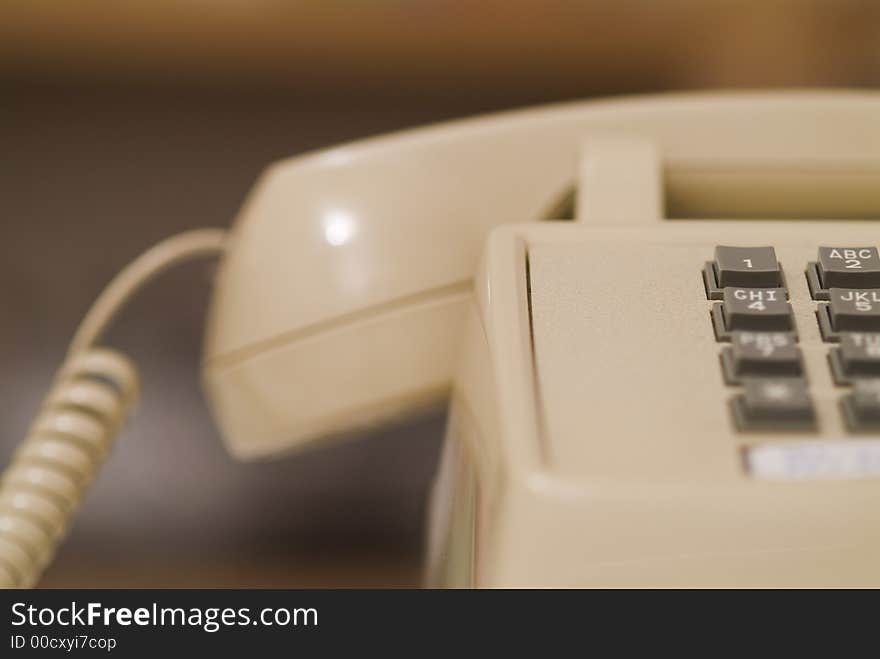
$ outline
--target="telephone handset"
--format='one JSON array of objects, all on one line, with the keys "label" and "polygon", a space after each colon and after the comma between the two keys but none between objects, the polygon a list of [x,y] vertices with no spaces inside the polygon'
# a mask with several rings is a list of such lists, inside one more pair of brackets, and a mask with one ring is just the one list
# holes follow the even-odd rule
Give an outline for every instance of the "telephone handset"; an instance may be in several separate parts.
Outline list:
[{"label": "telephone handset", "polygon": [[[33,583],[137,389],[133,369],[118,354],[92,348],[115,310],[148,277],[180,259],[223,253],[205,340],[203,386],[227,446],[238,458],[260,458],[368,427],[452,400],[448,434],[430,510],[429,580],[441,585],[856,585],[879,583],[880,511],[880,398],[874,377],[880,378],[880,260],[876,227],[880,209],[880,95],[856,92],[791,92],[658,97],[566,105],[450,124],[357,143],[274,164],[260,180],[228,237],[211,231],[182,236],[150,251],[109,287],[85,321],[44,411],[4,479],[0,508],[0,579],[13,586]],[[70,484],[68,462],[78,460],[82,468]],[[78,452],[85,436],[94,438],[95,449]]]},{"label": "telephone handset", "polygon": [[275,164],[264,174],[244,207],[233,230],[233,247],[223,260],[206,337],[204,383],[230,451],[241,457],[259,457],[341,432],[362,429],[420,407],[441,402],[448,396],[475,270],[488,233],[498,225],[539,220],[567,220],[586,224],[659,225],[666,210],[687,216],[771,217],[800,216],[863,217],[880,208],[876,177],[880,167],[876,95],[791,93],[692,96],[576,104],[461,122],[362,142]]}]

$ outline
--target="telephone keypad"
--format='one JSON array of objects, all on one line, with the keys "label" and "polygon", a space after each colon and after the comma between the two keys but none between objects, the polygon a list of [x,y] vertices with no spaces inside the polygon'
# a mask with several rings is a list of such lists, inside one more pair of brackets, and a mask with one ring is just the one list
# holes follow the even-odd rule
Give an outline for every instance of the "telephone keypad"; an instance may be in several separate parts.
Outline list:
[{"label": "telephone keypad", "polygon": [[[729,400],[735,425],[741,431],[816,431],[819,421],[810,393],[804,359],[782,269],[772,248],[716,246],[714,261],[704,264],[703,279],[709,299],[721,301],[711,305],[710,316],[717,340],[731,343],[719,352],[723,380],[728,385],[742,388]],[[820,302],[815,309],[822,339],[840,344],[829,349],[828,360],[833,381],[839,385],[851,387],[839,400],[846,426],[853,432],[880,431],[880,253],[876,247],[819,247],[817,261],[806,264],[806,277],[812,298]]]},{"label": "telephone keypad", "polygon": [[813,430],[816,424],[815,410],[805,381],[797,378],[753,378],[745,380],[743,393],[736,396],[732,402],[735,421],[740,430]]},{"label": "telephone keypad", "polygon": [[853,432],[874,431],[880,430],[880,256],[876,247],[819,247],[817,262],[808,264],[806,271],[807,281],[813,298],[821,301],[816,311],[819,326],[823,340],[840,343],[829,350],[828,359],[832,376],[836,384],[844,386],[852,385],[852,389],[839,400],[846,426]]},{"label": "telephone keypad", "polygon": [[715,261],[706,264],[703,275],[708,297],[722,301],[712,305],[711,316],[717,340],[731,343],[721,351],[720,358],[724,380],[728,385],[744,387],[730,402],[735,424],[742,431],[770,430],[811,431],[816,428],[816,415],[807,385],[803,357],[798,342],[794,317],[781,268],[772,247],[755,248],[716,246]]}]

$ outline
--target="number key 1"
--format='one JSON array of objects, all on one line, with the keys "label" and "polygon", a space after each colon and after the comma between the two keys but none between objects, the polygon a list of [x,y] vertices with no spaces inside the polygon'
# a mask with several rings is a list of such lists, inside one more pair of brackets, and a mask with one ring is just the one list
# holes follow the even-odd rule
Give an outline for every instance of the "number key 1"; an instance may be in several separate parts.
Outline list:
[{"label": "number key 1", "polygon": [[719,288],[738,286],[744,287],[767,288],[783,286],[781,270],[773,247],[744,247],[716,246],[715,251],[715,259],[713,264],[716,282]]}]

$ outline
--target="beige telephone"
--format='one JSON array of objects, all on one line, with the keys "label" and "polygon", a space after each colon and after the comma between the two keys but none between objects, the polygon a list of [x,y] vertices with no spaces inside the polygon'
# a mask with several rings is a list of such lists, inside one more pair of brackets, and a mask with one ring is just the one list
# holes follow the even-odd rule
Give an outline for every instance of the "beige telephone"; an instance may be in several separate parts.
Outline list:
[{"label": "beige telephone", "polygon": [[33,584],[137,390],[133,367],[117,353],[93,347],[116,308],[149,276],[182,258],[224,252],[204,348],[204,387],[229,450],[245,460],[303,447],[452,400],[448,434],[431,506],[428,578],[433,585],[524,586],[880,585],[880,224],[880,94],[791,92],[771,94],[716,94],[573,104],[439,126],[341,147],[272,165],[252,193],[231,233],[199,232],[156,247],[120,275],[89,314],[34,429],[7,472],[0,493],[0,579],[11,585]]}]

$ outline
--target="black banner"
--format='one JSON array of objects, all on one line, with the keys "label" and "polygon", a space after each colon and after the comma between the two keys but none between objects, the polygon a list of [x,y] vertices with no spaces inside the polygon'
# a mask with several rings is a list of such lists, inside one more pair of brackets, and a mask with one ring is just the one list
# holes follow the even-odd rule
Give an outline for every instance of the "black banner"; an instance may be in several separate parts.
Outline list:
[{"label": "black banner", "polygon": [[490,656],[503,649],[541,648],[539,653],[616,655],[625,650],[646,649],[651,655],[662,647],[679,650],[692,645],[710,655],[738,644],[769,649],[776,638],[784,650],[808,641],[815,650],[832,630],[832,619],[846,610],[846,633],[835,638],[838,652],[855,641],[860,629],[873,637],[876,628],[875,607],[861,609],[864,624],[860,624],[857,606],[830,606],[817,600],[850,598],[851,594],[820,594],[803,591],[772,592],[648,591],[298,591],[56,590],[52,591],[7,591],[0,593],[6,635],[0,644],[0,657],[17,657],[36,653],[78,656],[186,656],[190,653],[221,652],[221,656],[240,656],[244,653],[316,651],[320,657],[355,651],[412,656],[441,649],[473,655],[478,647],[491,648]]}]

